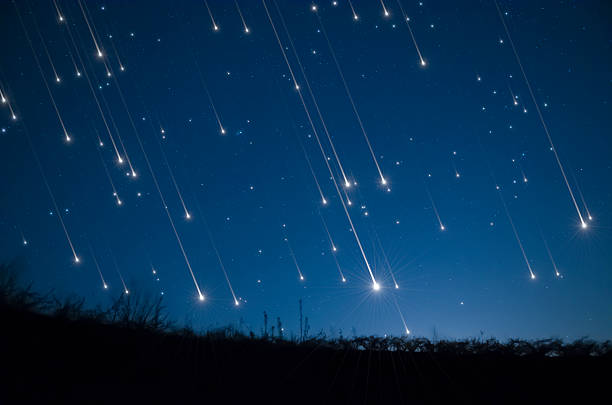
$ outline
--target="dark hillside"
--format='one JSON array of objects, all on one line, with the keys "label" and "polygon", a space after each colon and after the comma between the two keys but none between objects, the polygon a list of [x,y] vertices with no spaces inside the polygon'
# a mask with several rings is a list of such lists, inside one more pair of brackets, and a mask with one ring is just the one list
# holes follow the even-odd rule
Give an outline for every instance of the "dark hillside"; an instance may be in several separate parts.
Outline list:
[{"label": "dark hillside", "polygon": [[[425,341],[367,339],[338,342],[315,341],[303,344],[237,335],[229,330],[198,336],[188,331],[164,332],[104,323],[93,320],[71,320],[67,317],[49,316],[4,306],[1,311],[2,403],[246,403],[472,403],[564,403],[576,395],[577,403],[592,403],[598,395],[605,399],[609,394],[611,357],[609,353],[596,356],[587,353],[594,348],[587,342],[565,348],[566,353],[556,358],[537,353],[536,346],[483,343],[478,353],[469,353],[470,342],[441,342],[435,345]],[[389,351],[403,342],[412,351]],[[380,350],[355,350],[359,346],[378,346]],[[535,353],[519,355],[526,348]]]}]

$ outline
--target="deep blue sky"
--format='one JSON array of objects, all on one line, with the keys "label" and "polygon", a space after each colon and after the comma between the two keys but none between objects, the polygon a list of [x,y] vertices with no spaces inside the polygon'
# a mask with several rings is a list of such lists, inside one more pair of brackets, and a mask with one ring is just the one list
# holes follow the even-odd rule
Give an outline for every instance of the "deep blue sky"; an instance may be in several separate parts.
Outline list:
[{"label": "deep blue sky", "polygon": [[[113,257],[131,293],[163,294],[172,318],[198,328],[240,322],[257,332],[262,327],[264,310],[294,333],[298,328],[298,301],[301,297],[313,332],[400,335],[404,329],[400,311],[413,335],[452,337],[477,336],[515,337],[612,338],[611,129],[611,9],[599,1],[503,1],[499,4],[582,213],[594,216],[583,231],[493,1],[401,1],[427,66],[422,67],[396,0],[384,1],[391,17],[385,19],[380,1],[352,1],[360,20],[354,22],[348,0],[317,2],[319,15],[327,31],[390,191],[384,189],[310,2],[277,0],[347,176],[359,184],[346,190],[353,204],[348,209],[381,290],[376,292],[304,112],[261,1],[238,1],[250,32],[246,36],[234,1],[208,1],[219,30],[215,32],[204,1],[86,1],[91,25],[112,76],[108,79],[77,1],[57,1],[65,22],[60,22],[52,1],[16,1],[41,67],[72,141],[67,143],[12,1],[0,3],[2,49],[0,84],[18,118],[13,121],[6,103],[0,107],[1,146],[0,259],[23,258],[27,264],[24,278],[42,289],[86,297],[90,304],[106,303],[123,290]],[[338,168],[273,1],[265,0],[335,174]],[[83,73],[89,75],[115,141],[120,137],[139,177],[125,176],[127,165],[118,166],[108,134]],[[201,303],[136,137],[141,140],[205,300]],[[76,265],[43,178],[47,178],[81,263]],[[240,305],[236,307],[209,238],[204,215]],[[532,280],[499,195],[506,204],[536,279]],[[187,221],[161,150],[163,149],[192,219]],[[304,147],[328,203],[324,207],[300,145]],[[222,135],[201,78],[205,81],[227,134]],[[118,207],[102,163],[106,164],[123,204]],[[104,289],[88,245],[93,249],[109,289]],[[116,77],[137,130],[137,136],[119,96]],[[338,251],[333,253],[319,213],[324,217]],[[301,282],[285,238],[289,241],[305,279]],[[381,246],[387,255],[400,289],[395,289]],[[543,241],[547,243],[561,276],[557,277]],[[28,133],[41,164],[43,177],[27,140]],[[434,202],[446,230],[441,230],[430,200]],[[57,84],[42,38],[61,81]],[[334,254],[348,282],[342,282],[333,258]],[[66,25],[79,48],[74,49]]]}]

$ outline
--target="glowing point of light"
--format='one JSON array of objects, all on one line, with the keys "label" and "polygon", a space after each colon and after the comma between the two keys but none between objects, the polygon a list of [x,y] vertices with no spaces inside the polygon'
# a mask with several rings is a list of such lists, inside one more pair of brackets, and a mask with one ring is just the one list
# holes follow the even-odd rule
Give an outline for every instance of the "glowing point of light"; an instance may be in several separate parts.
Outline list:
[{"label": "glowing point of light", "polygon": [[305,279],[303,275],[300,275],[300,280],[303,281],[305,280],[303,279]]},{"label": "glowing point of light", "polygon": [[188,213],[186,213],[186,219],[189,219],[187,220],[191,219],[191,215]]},{"label": "glowing point of light", "polygon": [[67,135],[66,134],[65,140],[66,138],[66,142],[71,142],[71,137]]},{"label": "glowing point of light", "polygon": [[300,86],[297,84],[296,83],[295,88],[296,90],[300,90]]},{"label": "glowing point of light", "polygon": [[61,80],[59,76],[55,76],[57,77],[55,78],[57,83],[61,82]]},{"label": "glowing point of light", "polygon": [[239,301],[237,300],[234,301],[235,306],[239,306]]},{"label": "glowing point of light", "polygon": [[213,26],[214,30],[214,31],[218,31],[219,29],[220,28],[216,25]]},{"label": "glowing point of light", "polygon": [[74,259],[75,263],[79,263],[80,261],[79,257],[77,256],[75,256]]},{"label": "glowing point of light", "polygon": [[123,204],[122,201],[123,200],[117,199],[117,205],[121,205],[120,206]]},{"label": "glowing point of light", "polygon": [[590,215],[588,215],[588,219],[591,220],[594,218]]},{"label": "glowing point of light", "polygon": [[111,77],[111,72],[109,71],[107,71],[106,75],[108,76],[106,77]]},{"label": "glowing point of light", "polygon": [[347,180],[345,183],[345,187],[348,188],[352,187],[351,186],[351,183]]},{"label": "glowing point of light", "polygon": [[405,331],[408,336],[410,334],[410,330],[406,328]]},{"label": "glowing point of light", "polygon": [[460,178],[460,175],[457,171],[456,176],[456,178]]},{"label": "glowing point of light", "polygon": [[247,33],[247,35],[250,31],[248,27],[245,27],[245,33]]},{"label": "glowing point of light", "polygon": [[343,277],[342,280],[343,284],[344,283],[346,282],[346,278]]},{"label": "glowing point of light", "polygon": [[327,201],[324,197],[322,200],[322,204],[325,205],[327,205],[328,202]]},{"label": "glowing point of light", "polygon": [[588,226],[586,222],[582,221],[581,225],[582,229],[586,229]]},{"label": "glowing point of light", "polygon": [[81,77],[81,72],[79,71],[76,72],[77,77]]},{"label": "glowing point of light", "polygon": [[123,164],[124,162],[122,158],[120,157],[118,157],[118,162],[119,164]]},{"label": "glowing point of light", "polygon": [[221,128],[221,134],[225,135],[226,133],[225,129],[223,128]]},{"label": "glowing point of light", "polygon": [[382,185],[387,185],[387,182],[385,178],[383,178],[385,177],[381,178],[381,181]]},{"label": "glowing point of light", "polygon": [[59,21],[62,22],[64,21],[64,17],[60,15],[59,17]]},{"label": "glowing point of light", "polygon": [[104,289],[108,289],[108,285],[106,284],[104,284],[103,287]]},{"label": "glowing point of light", "polygon": [[131,172],[132,177],[135,178],[137,177],[137,173],[133,170]]},{"label": "glowing point of light", "polygon": [[125,289],[127,290],[124,291],[126,295],[129,294],[129,290]]},{"label": "glowing point of light", "polygon": [[395,285],[395,289],[399,289],[399,286],[396,282]]},{"label": "glowing point of light", "polygon": [[332,246],[332,251],[336,252],[337,250],[336,246]]},{"label": "glowing point of light", "polygon": [[199,301],[204,301],[205,299],[204,294],[203,296],[200,292],[199,297]]},{"label": "glowing point of light", "polygon": [[315,12],[317,11],[317,6],[316,5],[312,5],[311,10]]},{"label": "glowing point of light", "polygon": [[13,119],[11,120],[16,120],[17,118],[18,117],[14,114],[12,114],[11,118]]},{"label": "glowing point of light", "polygon": [[375,282],[372,285],[373,290],[375,291],[379,291],[380,289],[381,288],[379,283]]},{"label": "glowing point of light", "polygon": [[536,277],[535,274],[531,273],[530,277],[533,281]]},{"label": "glowing point of light", "polygon": [[384,16],[387,17],[391,16],[390,15],[390,14],[386,9],[384,12]]},{"label": "glowing point of light", "polygon": [[423,67],[427,65],[428,64],[424,61],[426,60],[421,59],[420,63]]},{"label": "glowing point of light", "polygon": [[354,14],[353,17],[356,22],[359,18],[357,14]]},{"label": "glowing point of light", "polygon": [[121,71],[125,71],[124,65],[123,67],[121,64],[120,69]]},{"label": "glowing point of light", "polygon": [[443,225],[441,225],[440,228],[443,232],[445,230],[445,226]]},{"label": "glowing point of light", "polygon": [[98,51],[97,54],[98,57],[101,58],[103,57],[103,55],[101,51]]}]

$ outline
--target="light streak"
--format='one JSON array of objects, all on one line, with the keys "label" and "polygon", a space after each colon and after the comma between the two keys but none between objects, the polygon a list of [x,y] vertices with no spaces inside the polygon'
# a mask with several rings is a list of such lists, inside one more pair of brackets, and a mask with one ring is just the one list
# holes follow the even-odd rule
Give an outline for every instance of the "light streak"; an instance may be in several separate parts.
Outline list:
[{"label": "light streak", "polygon": [[[40,73],[53,106],[64,134],[64,137],[67,142],[71,142],[71,138],[69,135],[63,120],[48,83],[41,66],[40,61],[37,55],[33,45],[32,41],[26,28],[16,3],[14,1],[14,5],[21,25],[32,52]],[[14,121],[17,118],[11,108],[12,117]]]},{"label": "light streak", "polygon": [[359,18],[359,16],[357,15],[354,7],[351,0],[348,0],[348,3],[351,9],[353,16],[353,18],[356,22]]},{"label": "light streak", "polygon": [[404,317],[399,306],[395,297],[393,297],[393,300],[400,316],[404,328],[404,332],[408,335],[410,334],[410,330],[408,328]]},{"label": "light streak", "polygon": [[245,21],[244,17],[240,8],[237,0],[235,0],[235,5],[241,20],[244,27],[244,32],[247,34],[251,33],[250,32],[250,30]]},{"label": "light streak", "polygon": [[298,263],[296,257],[287,237],[283,238],[287,244],[290,255],[296,267],[297,271],[298,272],[300,281],[304,281],[305,279]]},{"label": "light streak", "polygon": [[[165,164],[167,168],[172,182],[174,186],[182,206],[185,213],[185,217],[187,220],[191,220],[191,215],[188,210],[185,203],[181,192],[175,177],[168,160],[165,152],[162,146],[157,137],[155,137],[156,140],[162,154],[163,159]],[[155,129],[151,120],[149,119],[150,125],[155,133]]]},{"label": "light streak", "polygon": [[548,255],[553,267],[555,274],[556,277],[562,277],[562,276],[558,269],[555,261],[550,250],[547,242],[544,236],[541,231],[541,236],[543,241]]},{"label": "light streak", "polygon": [[330,242],[330,248],[333,253],[337,252],[337,248],[333,240],[330,232],[327,225],[325,220],[323,216],[319,210],[319,215],[321,219],[323,226]]},{"label": "light streak", "polygon": [[234,305],[237,306],[239,305],[239,300],[238,300],[230,280],[225,266],[220,253],[218,249],[211,230],[201,209],[200,204],[196,197],[196,208],[204,226],[207,232],[209,239],[217,258],[220,267],[222,271],[227,283],[234,301]]},{"label": "light streak", "polygon": [[24,121],[22,125],[25,135],[40,172],[48,193],[52,202],[54,208],[59,220],[63,231],[66,238],[74,259],[74,263],[79,263],[80,259],[77,254],[75,249],[73,243],[63,219],[61,212],[58,206],[54,195],[46,177],[44,170],[38,156],[36,152],[27,128]]},{"label": "light streak", "polygon": [[513,104],[514,106],[518,106],[519,103],[518,102],[517,98],[512,90],[512,89],[509,84],[508,87],[508,88],[512,98]]},{"label": "light streak", "polygon": [[514,223],[502,194],[500,187],[496,183],[496,189],[503,206],[507,217],[510,224],[516,240],[519,247],[521,251],[522,255],[530,274],[530,277],[533,281],[536,277],[532,269],[524,249],[523,245],[521,241]]},{"label": "light streak", "polygon": [[383,14],[385,17],[389,17],[390,15],[390,14],[385,5],[383,0],[380,0],[381,5],[383,10]]},{"label": "light streak", "polygon": [[344,86],[344,88],[351,104],[354,113],[358,122],[367,145],[380,177],[382,185],[387,185],[387,181],[384,177],[377,159],[365,129],[351,93],[335,53],[319,14],[317,12],[316,14],[322,32],[324,36],[338,72]]},{"label": "light streak", "polygon": [[56,0],[53,0],[53,3],[58,16],[58,20],[61,24],[62,23],[65,21],[65,18],[61,12],[57,2]]},{"label": "light streak", "polygon": [[500,19],[504,28],[507,37],[510,43],[520,69],[539,117],[541,123],[549,143],[550,147],[554,154],[557,163],[571,198],[573,204],[577,212],[582,228],[586,229],[588,226],[584,219],[580,210],[573,192],[568,180],[563,166],[553,142],[546,123],[545,122],[540,108],[535,96],[516,48],[506,23],[504,19],[500,8],[496,0],[494,0],[495,5]]},{"label": "light streak", "polygon": [[138,143],[148,168],[161,201],[164,210],[166,214],[182,254],[190,275],[196,288],[198,295],[198,299],[203,302],[205,298],[198,283],[179,234],[173,220],[155,174],[143,144],[137,131],[131,115],[128,109],[122,92],[117,81],[117,86],[119,94],[135,134]]},{"label": "light streak", "polygon": [[69,37],[76,51],[77,56],[80,62],[83,67],[83,73],[85,76],[89,88],[99,112],[101,118],[103,122],[117,158],[117,162],[121,164],[125,163],[119,152],[117,145],[113,136],[111,132],[107,121],[98,98],[97,96],[90,78],[87,72],[86,66],[82,58],[69,26],[69,23],[66,26]]},{"label": "light streak", "polygon": [[222,124],[219,114],[215,105],[212,97],[205,80],[204,79],[202,72],[199,65],[194,56],[194,62],[197,68],[202,86],[206,93],[213,111],[215,117],[219,127],[220,132],[222,135],[226,135],[226,131]]},{"label": "light streak", "polygon": [[[280,17],[282,24],[299,67],[316,110],[318,116],[328,140],[340,171],[343,178],[345,187],[350,187],[350,183],[346,175],[328,129],[319,107],[318,103],[310,85],[309,81],[297,52],[293,41],[286,24],[281,12],[276,1],[274,1],[275,6]],[[325,154],[324,157],[326,159]]]},{"label": "light streak", "polygon": [[111,186],[113,194],[113,196],[116,200],[117,205],[120,206],[123,204],[122,201],[119,196],[113,181],[110,173],[101,153],[99,148],[97,147],[96,149],[102,163],[105,172]]},{"label": "light streak", "polygon": [[82,0],[77,0],[78,3],[81,10],[87,26],[92,38],[94,44],[96,49],[96,53],[98,58],[103,58],[104,55],[100,47],[93,31],[85,10],[81,1]]},{"label": "light streak", "polygon": [[93,259],[96,268],[99,275],[104,289],[108,289],[108,285],[105,280],[102,273],[100,266],[93,249],[92,245],[88,242],[90,253]]},{"label": "light streak", "polygon": [[[373,283],[373,288],[379,288],[362,245],[347,208],[342,197],[342,194],[338,186],[334,175],[324,151],[320,142],[316,128],[313,122],[309,111],[303,98],[301,93],[298,88],[298,93],[307,118],[322,153],[331,178],[352,230],[354,236],[359,248]],[[267,7],[265,0],[262,0],[267,15],[283,57],[291,72],[291,69],[286,54],[277,32],[273,21]]]},{"label": "light streak", "polygon": [[204,0],[205,5],[212,22],[214,32],[219,30],[219,27],[216,23],[213,16],[212,12],[206,0]]},{"label": "light streak", "polygon": [[431,203],[434,212],[439,224],[441,232],[442,231],[446,229],[442,221],[438,211],[436,205],[430,192],[428,187],[426,185],[426,191]]},{"label": "light streak", "polygon": [[[427,64],[422,55],[412,29],[409,22],[410,20],[406,13],[405,12],[401,3],[400,0],[397,0],[398,5],[402,14],[404,21],[407,27],[413,43],[417,52],[420,62],[421,67],[425,67]],[[477,79],[480,81],[480,78]]]},{"label": "light streak", "polygon": [[376,240],[377,240],[379,247],[381,251],[391,277],[394,284],[394,289],[399,289],[399,286],[395,277],[394,274],[392,267],[388,259],[388,257],[382,245],[382,243],[379,237],[377,232],[374,230]]},{"label": "light streak", "polygon": [[123,293],[127,295],[129,294],[129,291],[123,277],[121,272],[120,271],[116,258],[112,252],[111,250],[111,255],[114,265],[114,266],[122,284],[123,288]]}]

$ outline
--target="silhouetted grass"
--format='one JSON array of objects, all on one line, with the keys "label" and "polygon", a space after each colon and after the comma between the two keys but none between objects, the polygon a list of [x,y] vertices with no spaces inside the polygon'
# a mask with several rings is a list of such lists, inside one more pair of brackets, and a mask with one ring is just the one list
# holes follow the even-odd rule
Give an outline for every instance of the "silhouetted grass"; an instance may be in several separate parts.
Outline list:
[{"label": "silhouetted grass", "polygon": [[555,338],[532,341],[516,339],[503,342],[493,339],[437,340],[423,338],[362,336],[350,338],[329,338],[322,333],[309,337],[307,316],[300,335],[288,338],[280,319],[268,330],[268,314],[264,312],[261,333],[243,332],[242,327],[231,326],[198,332],[187,326],[178,326],[169,320],[161,298],[151,299],[132,293],[117,297],[108,308],[87,308],[85,300],[77,297],[59,299],[51,292],[42,294],[19,282],[18,265],[0,265],[0,403],[11,403],[13,398],[34,403],[121,403],[125,402],[208,403],[343,403],[415,403],[456,402],[513,403],[520,402],[561,403],[578,394],[583,402],[586,398],[606,394],[612,357],[611,342],[597,342],[586,338],[569,343]]}]

